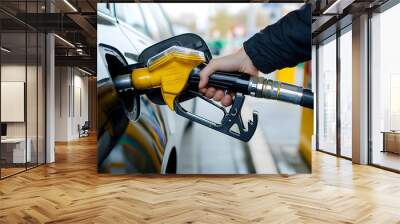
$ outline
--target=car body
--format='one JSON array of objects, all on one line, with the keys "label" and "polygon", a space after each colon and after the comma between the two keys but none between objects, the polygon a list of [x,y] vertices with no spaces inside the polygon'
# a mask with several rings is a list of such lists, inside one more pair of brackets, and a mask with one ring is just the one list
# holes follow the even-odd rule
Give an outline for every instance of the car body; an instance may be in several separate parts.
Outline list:
[{"label": "car body", "polygon": [[98,33],[97,69],[98,111],[98,143],[97,147],[98,153],[98,171],[102,173],[176,173],[177,159],[184,130],[188,122],[171,111],[165,105],[160,106],[153,103],[145,96],[136,99],[128,93],[124,95],[116,91],[113,81],[115,77],[112,68],[136,63],[138,56],[142,50],[156,42],[173,36],[171,27],[159,4],[133,4],[111,3],[98,3],[98,23],[97,27]]}]

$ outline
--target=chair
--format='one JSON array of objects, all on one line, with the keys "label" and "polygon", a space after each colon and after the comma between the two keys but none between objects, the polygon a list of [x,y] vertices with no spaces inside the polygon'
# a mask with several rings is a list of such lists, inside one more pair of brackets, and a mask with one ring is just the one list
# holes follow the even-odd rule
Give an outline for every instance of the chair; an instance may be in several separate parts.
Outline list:
[{"label": "chair", "polygon": [[90,136],[89,135],[90,125],[89,121],[85,121],[85,122],[81,127],[78,123],[78,128],[79,138],[84,137]]}]

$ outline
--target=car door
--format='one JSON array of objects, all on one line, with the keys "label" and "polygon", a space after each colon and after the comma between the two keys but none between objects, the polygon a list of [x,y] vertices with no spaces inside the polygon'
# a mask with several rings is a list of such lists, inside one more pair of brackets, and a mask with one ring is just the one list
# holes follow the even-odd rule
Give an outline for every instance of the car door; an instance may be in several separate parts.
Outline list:
[{"label": "car door", "polygon": [[160,5],[155,3],[151,3],[149,4],[141,4],[140,7],[141,8],[147,24],[149,34],[154,40],[159,41],[172,37],[173,35],[172,29],[168,18],[164,13]]},{"label": "car door", "polygon": [[[168,139],[162,116],[158,107],[153,104],[145,97],[140,97],[140,101],[136,102],[134,97],[125,93],[117,92],[114,85],[115,71],[128,64],[137,62],[131,57],[126,57],[127,53],[137,54],[137,51],[122,32],[117,22],[113,5],[108,3],[102,3],[98,9],[98,53],[97,57],[98,67],[98,78],[97,82],[98,92],[98,172],[124,173],[160,173],[165,149]],[[139,108],[140,104],[141,113],[138,119],[133,115],[134,108]]]},{"label": "car door", "polygon": [[[163,9],[160,4],[153,3],[145,4],[139,4],[144,16],[148,30],[149,35],[154,39],[160,41],[174,36],[173,30],[170,22],[168,16],[164,13]],[[173,112],[172,112],[167,108],[163,108],[162,112],[163,116],[167,122],[169,130],[174,143],[176,149],[175,153],[171,153],[176,155],[177,163],[181,160],[180,156],[180,152],[183,148],[181,146],[185,137],[185,133],[186,129],[191,122],[187,119],[177,115]],[[192,99],[182,103],[185,109],[193,113],[195,112],[196,99]],[[169,153],[167,148],[167,154]],[[143,49],[138,49],[139,51]]]},{"label": "car door", "polygon": [[[126,41],[128,40],[118,25],[118,21],[115,16],[115,11],[113,3],[98,3],[97,20],[97,32],[102,35],[97,35],[97,43],[106,43],[109,45],[114,47],[119,50],[123,49],[122,53],[129,52],[130,54],[137,55],[138,51],[132,43]],[[127,57],[128,63],[133,63],[136,61]]]},{"label": "car door", "polygon": [[[123,52],[129,63],[136,63],[138,56],[142,50],[150,46],[156,42],[150,38],[148,34],[148,28],[142,13],[140,6],[142,4],[122,3],[118,3],[114,4],[115,14],[117,20],[118,26],[126,38],[137,50],[138,54],[133,54],[130,52]],[[162,132],[168,124],[166,123],[166,119],[163,119],[163,115],[160,108],[158,107],[153,108],[155,105],[148,101],[147,97],[142,97],[142,101],[144,101],[146,108],[141,109],[143,113],[148,112],[149,118],[152,122],[158,123],[158,128],[153,125],[157,132]],[[168,136],[168,132],[164,135]],[[156,121],[155,118],[160,118]]]},{"label": "car door", "polygon": [[145,22],[141,9],[138,4],[126,3],[116,3],[115,6],[115,12],[118,26],[125,37],[132,45],[136,48],[137,52],[135,55],[131,55],[131,52],[124,52],[125,56],[133,60],[137,60],[138,53],[142,52],[146,48],[156,42],[150,38],[148,32],[148,28]]},{"label": "car door", "polygon": [[[126,36],[132,43],[138,51],[140,53],[146,48],[157,42],[161,39],[169,38],[173,35],[170,28],[168,20],[162,12],[159,4],[152,3],[140,4],[119,4],[115,4],[116,16],[120,28]],[[172,148],[176,149],[180,149],[180,142],[184,128],[183,127],[187,124],[187,120],[177,116],[174,112],[169,110],[166,106],[157,106],[159,116],[163,119],[163,123],[166,129],[166,134],[168,138],[168,143],[163,164],[164,168],[165,168],[168,162],[170,153]]]}]

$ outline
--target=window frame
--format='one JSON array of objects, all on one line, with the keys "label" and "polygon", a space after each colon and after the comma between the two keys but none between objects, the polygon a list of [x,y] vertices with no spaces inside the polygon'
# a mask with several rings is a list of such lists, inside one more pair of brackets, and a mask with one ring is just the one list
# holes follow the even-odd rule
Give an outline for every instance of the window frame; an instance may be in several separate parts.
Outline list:
[{"label": "window frame", "polygon": [[[329,35],[324,36],[322,39],[318,39],[316,43],[316,66],[315,70],[317,74],[316,77],[316,132],[316,151],[322,152],[348,160],[352,160],[352,158],[343,155],[341,148],[341,119],[340,115],[341,109],[340,107],[341,103],[340,90],[341,78],[341,74],[340,59],[341,61],[340,48],[341,36],[348,32],[352,32],[351,28],[352,24],[351,21],[349,24],[349,17],[345,17],[337,22],[345,23],[344,27],[337,28],[335,24],[331,27],[335,26],[337,30]],[[319,78],[319,56],[320,48],[321,44],[326,44],[332,41],[336,41],[336,58],[335,62],[336,66],[336,151],[333,153],[321,148],[320,149],[319,137],[320,133],[319,132],[320,123],[319,118],[319,99],[320,95],[319,86],[321,80]]]},{"label": "window frame", "polygon": [[397,5],[400,4],[400,1],[396,0],[389,0],[381,5],[367,12],[368,16],[368,30],[367,34],[368,38],[368,92],[368,131],[367,129],[368,135],[368,144],[367,161],[368,165],[379,168],[385,170],[397,173],[400,173],[400,170],[399,170],[382,165],[373,162],[373,138],[372,121],[373,117],[372,110],[373,105],[372,102],[372,96],[373,92],[372,83],[372,75],[373,77],[372,70],[372,43],[373,39],[372,30],[372,20],[375,14],[379,14],[383,13],[388,10]]},{"label": "window frame", "polygon": [[120,10],[117,6],[117,4],[124,4],[124,3],[114,3],[114,15],[117,21],[125,25],[131,29],[137,30],[139,32],[146,36],[150,37],[150,34],[149,29],[144,16],[143,9],[139,6],[141,5],[136,5],[143,23],[143,29],[145,30],[142,30],[138,28],[133,26],[133,25],[126,21],[125,20],[124,16],[120,17],[118,13],[119,9]]},{"label": "window frame", "polygon": [[103,13],[103,14],[108,16],[113,17],[115,14],[113,9],[114,7],[113,3],[108,3],[109,2],[105,3],[97,3],[100,4],[105,4],[107,9],[107,11],[100,10],[96,10],[99,12]]},{"label": "window frame", "polygon": [[[23,50],[25,53],[23,57],[25,69],[24,94],[24,134],[23,138],[24,138],[25,161],[24,168],[19,171],[6,175],[2,174],[2,168],[0,165],[0,180],[2,180],[27,171],[43,165],[47,164],[47,114],[47,83],[46,79],[48,70],[47,65],[47,60],[48,34],[50,33],[41,31],[25,23],[23,30],[15,31],[0,30],[0,46],[2,46],[2,35],[9,33],[18,33],[25,35],[24,39],[24,48]],[[28,166],[27,150],[28,128],[27,96],[28,72],[28,34],[32,34],[36,36],[35,46],[36,56],[36,60],[34,60],[32,64],[36,66],[35,76],[36,74],[36,123],[36,131],[36,135],[31,138],[36,138],[37,142],[36,147],[36,162]],[[41,51],[44,55],[41,55],[43,61],[41,73],[43,88],[42,96],[45,96],[42,100],[43,117],[39,118],[39,112],[38,114],[39,106],[39,80],[38,82],[39,72],[38,68],[39,64],[39,41],[41,41],[42,47]],[[40,162],[39,157],[39,119],[43,122],[43,142],[42,149],[43,155],[42,155],[43,162]],[[0,53],[0,83],[2,80],[2,72],[3,62],[2,53]],[[36,1],[36,12],[40,11],[38,5],[40,1]],[[45,13],[48,13],[49,7],[45,7]],[[2,147],[0,143],[0,156],[1,158]],[[25,12],[27,12],[27,4],[25,4]],[[43,38],[39,38],[40,35]],[[1,91],[1,84],[0,89]],[[0,109],[1,111],[1,104]]]},{"label": "window frame", "polygon": [[341,43],[341,37],[349,32],[352,32],[352,23],[350,23],[340,30],[337,32],[340,33],[340,34],[337,41],[338,41],[337,52],[337,68],[338,76],[339,80],[337,80],[337,97],[340,99],[336,102],[339,103],[337,110],[337,123],[338,128],[337,133],[339,141],[339,143],[337,151],[341,158],[346,158],[344,159],[352,160],[352,157],[350,157],[343,155],[342,150],[342,141],[341,137],[342,129],[341,120],[342,122],[341,115],[341,105],[342,101],[341,96],[341,84],[342,78],[341,80],[342,75],[341,58],[341,46],[340,41]]},{"label": "window frame", "polygon": [[[319,87],[321,80],[319,77],[323,77],[320,74],[320,58],[321,46],[333,42],[331,41],[336,41],[336,54],[338,45],[337,40],[336,33],[335,33],[318,42],[316,50],[316,57],[317,57],[316,61],[317,67],[316,71],[317,75],[317,80],[316,84],[317,88],[316,97],[318,101],[317,104],[316,108],[317,128],[316,132],[317,136],[316,140],[317,144],[317,151],[320,151],[328,154],[335,155],[337,154],[337,147],[338,143],[337,134],[337,126],[336,129],[336,139],[335,137],[336,152],[334,153],[328,151],[328,150],[320,148],[320,137],[319,126],[320,128],[319,119],[319,103],[320,96]],[[336,67],[336,102],[337,100],[337,63],[337,56],[335,61]],[[337,116],[337,101],[336,103],[336,118]],[[336,121],[337,123],[337,118]]]}]

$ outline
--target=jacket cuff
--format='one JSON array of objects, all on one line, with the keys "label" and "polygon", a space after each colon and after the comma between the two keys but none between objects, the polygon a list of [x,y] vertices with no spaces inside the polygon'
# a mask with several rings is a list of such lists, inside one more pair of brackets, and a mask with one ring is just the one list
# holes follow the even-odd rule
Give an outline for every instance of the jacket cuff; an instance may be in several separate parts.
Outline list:
[{"label": "jacket cuff", "polygon": [[243,43],[243,47],[247,55],[248,55],[252,62],[255,67],[260,71],[266,74],[270,73],[270,72],[274,71],[274,69],[266,63],[265,58],[261,53],[262,52],[258,52],[257,46],[261,46],[255,42],[257,42],[257,37],[258,33]]}]

